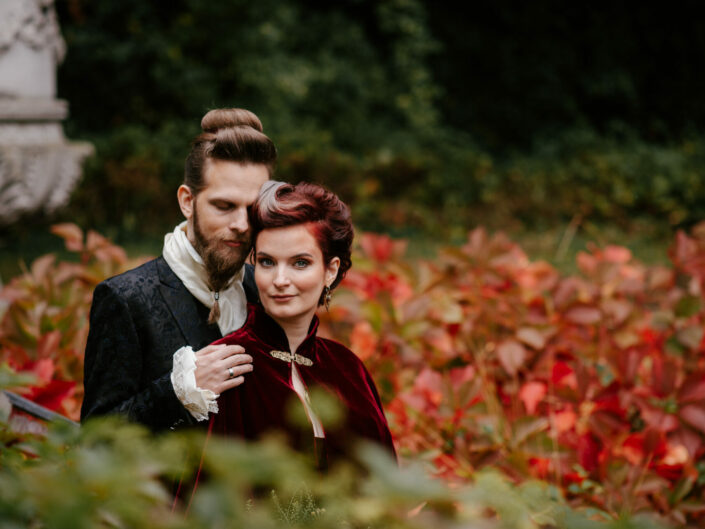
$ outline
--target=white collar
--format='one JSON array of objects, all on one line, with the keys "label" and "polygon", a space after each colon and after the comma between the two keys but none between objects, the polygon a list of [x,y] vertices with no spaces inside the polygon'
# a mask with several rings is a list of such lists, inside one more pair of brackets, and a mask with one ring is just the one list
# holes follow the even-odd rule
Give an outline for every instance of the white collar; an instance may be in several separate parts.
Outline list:
[{"label": "white collar", "polygon": [[[183,283],[189,292],[208,308],[212,308],[215,302],[214,293],[208,286],[206,269],[203,260],[188,239],[185,231],[186,220],[175,227],[174,231],[165,235],[163,253],[163,257],[172,270]],[[217,322],[223,336],[238,329],[244,324],[247,315],[246,304],[246,297],[242,283],[244,275],[244,266],[234,276],[230,284],[218,293],[219,297],[220,316]]]}]

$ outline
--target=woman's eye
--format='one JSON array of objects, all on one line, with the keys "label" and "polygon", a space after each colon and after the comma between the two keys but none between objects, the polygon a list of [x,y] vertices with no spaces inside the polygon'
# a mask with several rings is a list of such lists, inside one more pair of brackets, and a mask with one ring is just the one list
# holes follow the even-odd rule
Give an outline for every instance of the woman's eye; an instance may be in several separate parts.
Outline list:
[{"label": "woman's eye", "polygon": [[273,259],[262,257],[257,260],[257,263],[264,267],[269,267],[274,265]]},{"label": "woman's eye", "polygon": [[308,266],[309,264],[310,263],[306,260],[302,259],[299,259],[295,261],[294,266],[298,268],[304,268]]}]

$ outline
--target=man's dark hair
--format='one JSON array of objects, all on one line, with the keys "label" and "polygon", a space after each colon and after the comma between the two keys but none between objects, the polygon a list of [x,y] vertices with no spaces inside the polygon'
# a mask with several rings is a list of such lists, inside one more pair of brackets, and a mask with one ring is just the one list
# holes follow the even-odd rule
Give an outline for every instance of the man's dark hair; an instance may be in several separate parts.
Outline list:
[{"label": "man's dark hair", "polygon": [[210,110],[201,121],[202,133],[193,140],[191,151],[185,161],[184,184],[189,187],[194,195],[198,194],[205,186],[203,171],[207,158],[249,164],[260,164],[266,166],[271,178],[277,159],[277,153],[273,141],[264,134],[261,122],[255,114],[245,109],[232,108]]}]

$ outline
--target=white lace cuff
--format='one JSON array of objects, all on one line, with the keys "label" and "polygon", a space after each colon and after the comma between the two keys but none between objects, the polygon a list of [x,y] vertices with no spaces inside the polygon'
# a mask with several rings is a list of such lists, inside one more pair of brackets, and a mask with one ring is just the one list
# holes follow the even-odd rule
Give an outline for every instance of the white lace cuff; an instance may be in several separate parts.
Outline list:
[{"label": "white lace cuff", "polygon": [[218,413],[217,395],[212,391],[198,387],[195,380],[196,360],[195,354],[191,346],[183,346],[173,354],[173,366],[171,376],[171,380],[176,396],[197,421],[207,420],[209,412]]}]

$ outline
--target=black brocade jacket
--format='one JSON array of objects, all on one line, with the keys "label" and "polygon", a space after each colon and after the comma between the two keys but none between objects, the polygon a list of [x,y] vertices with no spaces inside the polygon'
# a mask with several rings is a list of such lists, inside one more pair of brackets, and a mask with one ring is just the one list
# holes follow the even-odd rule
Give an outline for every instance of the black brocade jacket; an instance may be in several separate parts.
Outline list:
[{"label": "black brocade jacket", "polygon": [[[85,394],[81,412],[81,421],[95,416],[117,413],[157,431],[183,424],[196,424],[195,420],[176,397],[170,378],[173,354],[182,346],[191,345],[195,351],[221,338],[218,325],[207,325],[209,310],[188,291],[163,258],[159,257],[139,267],[100,283],[95,289],[90,315],[90,327],[85,354],[84,373]],[[258,297],[250,265],[246,265],[245,277],[243,283],[248,301],[256,301]]]}]

